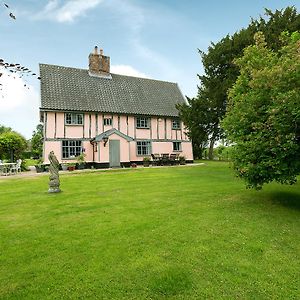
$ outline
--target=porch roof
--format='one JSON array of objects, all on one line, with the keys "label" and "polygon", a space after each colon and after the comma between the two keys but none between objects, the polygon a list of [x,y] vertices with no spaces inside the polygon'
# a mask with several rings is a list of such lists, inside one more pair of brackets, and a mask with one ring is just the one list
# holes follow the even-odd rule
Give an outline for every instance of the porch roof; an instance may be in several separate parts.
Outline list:
[{"label": "porch roof", "polygon": [[132,141],[135,140],[131,137],[125,134],[124,134],[118,130],[114,128],[112,128],[96,136],[92,141],[98,142],[103,140],[104,137],[108,137],[113,134],[115,134],[123,138],[128,141]]}]

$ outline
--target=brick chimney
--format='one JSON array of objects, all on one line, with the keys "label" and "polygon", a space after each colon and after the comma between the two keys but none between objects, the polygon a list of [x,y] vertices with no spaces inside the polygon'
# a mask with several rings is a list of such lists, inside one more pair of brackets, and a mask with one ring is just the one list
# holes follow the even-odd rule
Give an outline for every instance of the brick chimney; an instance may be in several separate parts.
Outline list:
[{"label": "brick chimney", "polygon": [[103,55],[103,51],[104,50],[100,49],[100,53],[98,52],[98,48],[96,45],[93,53],[90,53],[89,58],[89,75],[91,76],[105,78],[111,78],[110,71],[110,57],[108,56]]}]

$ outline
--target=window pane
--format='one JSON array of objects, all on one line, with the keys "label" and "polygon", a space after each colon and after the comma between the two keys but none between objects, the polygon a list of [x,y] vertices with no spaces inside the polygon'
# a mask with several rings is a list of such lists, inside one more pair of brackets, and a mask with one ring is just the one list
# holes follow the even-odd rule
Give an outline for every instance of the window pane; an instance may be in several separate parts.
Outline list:
[{"label": "window pane", "polygon": [[112,118],[104,118],[103,120],[103,124],[106,126],[111,126],[112,124]]},{"label": "window pane", "polygon": [[70,113],[66,113],[65,118],[65,124],[78,125],[82,125],[83,123],[83,114],[76,114]]},{"label": "window pane", "polygon": [[178,119],[173,119],[172,122],[172,129],[180,129],[180,120]]},{"label": "window pane", "polygon": [[150,155],[151,145],[149,141],[137,141],[137,154],[140,155]]},{"label": "window pane", "polygon": [[78,114],[77,117],[77,124],[83,124],[83,118],[82,114]]},{"label": "window pane", "polygon": [[149,118],[143,117],[137,117],[136,120],[136,127],[139,128],[149,128]]},{"label": "window pane", "polygon": [[71,114],[67,113],[65,117],[66,119],[66,124],[71,124]]},{"label": "window pane", "polygon": [[173,151],[181,151],[181,142],[173,142]]},{"label": "window pane", "polygon": [[77,140],[76,141],[72,140],[68,141],[62,141],[62,154],[63,158],[68,158],[75,157],[81,154],[82,150],[82,142]]}]

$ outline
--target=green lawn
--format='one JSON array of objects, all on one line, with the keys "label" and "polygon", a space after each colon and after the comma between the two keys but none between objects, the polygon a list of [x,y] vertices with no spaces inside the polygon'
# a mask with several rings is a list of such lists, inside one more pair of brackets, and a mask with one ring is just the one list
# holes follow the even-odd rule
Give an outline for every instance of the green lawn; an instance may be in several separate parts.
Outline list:
[{"label": "green lawn", "polygon": [[242,182],[234,178],[227,164],[215,162],[200,166],[163,168],[146,168],[65,175],[61,176],[62,194],[47,194],[48,176],[0,179],[0,299],[205,299],[299,299],[300,275],[300,243],[299,239],[300,225],[300,184],[289,186],[270,184],[261,191],[246,190]]}]

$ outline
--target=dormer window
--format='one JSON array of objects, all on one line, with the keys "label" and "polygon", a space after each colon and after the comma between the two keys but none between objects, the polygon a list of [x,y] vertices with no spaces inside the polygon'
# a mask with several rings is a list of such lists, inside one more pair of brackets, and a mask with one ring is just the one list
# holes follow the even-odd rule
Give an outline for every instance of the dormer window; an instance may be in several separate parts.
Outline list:
[{"label": "dormer window", "polygon": [[181,129],[181,124],[179,119],[173,119],[172,122],[172,128],[173,130],[177,130]]},{"label": "dormer window", "polygon": [[65,124],[68,125],[83,125],[83,114],[71,113],[66,113],[65,116]]},{"label": "dormer window", "polygon": [[136,128],[143,129],[149,129],[150,127],[150,119],[146,117],[137,117],[136,120]]}]

